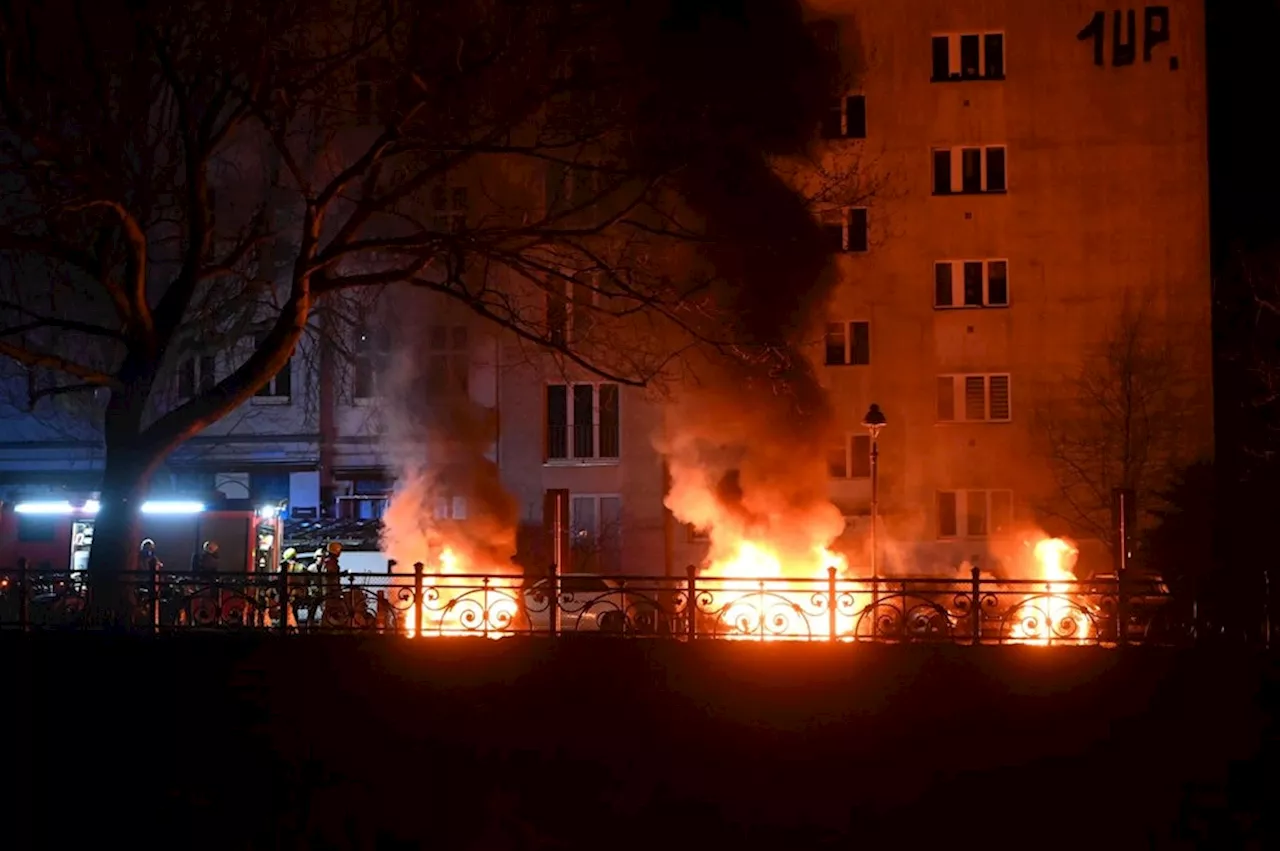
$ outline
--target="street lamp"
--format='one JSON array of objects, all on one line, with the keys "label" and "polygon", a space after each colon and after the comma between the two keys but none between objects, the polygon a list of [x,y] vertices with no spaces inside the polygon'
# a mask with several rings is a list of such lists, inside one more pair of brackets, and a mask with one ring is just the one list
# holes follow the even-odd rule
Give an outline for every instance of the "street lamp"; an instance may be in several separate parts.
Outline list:
[{"label": "street lamp", "polygon": [[878,601],[878,435],[888,422],[878,404],[872,403],[863,420],[862,425],[867,428],[870,434],[871,515],[871,552],[873,633],[876,629]]}]

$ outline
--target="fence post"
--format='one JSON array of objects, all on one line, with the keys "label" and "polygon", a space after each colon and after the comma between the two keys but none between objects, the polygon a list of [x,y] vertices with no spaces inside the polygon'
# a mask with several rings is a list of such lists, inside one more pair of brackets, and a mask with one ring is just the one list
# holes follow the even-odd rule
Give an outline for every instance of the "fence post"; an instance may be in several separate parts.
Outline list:
[{"label": "fence post", "polygon": [[560,618],[558,578],[559,566],[554,562],[549,565],[548,580],[548,628],[550,637],[556,638],[560,631]]},{"label": "fence post", "polygon": [[832,566],[827,567],[828,579],[828,615],[829,641],[837,641],[836,591],[836,568]]},{"label": "fence post", "polygon": [[1116,612],[1117,646],[1124,647],[1127,643],[1127,638],[1129,614],[1129,609],[1126,591],[1126,577],[1124,571],[1119,571],[1117,577],[1117,603]]},{"label": "fence post", "polygon": [[687,637],[691,640],[696,639],[697,633],[697,625],[696,621],[697,611],[696,566],[689,564],[686,569],[687,576],[686,595],[686,622]]},{"label": "fence post", "polygon": [[422,633],[423,605],[423,588],[424,566],[423,562],[415,562],[413,566],[414,572],[413,617],[410,633],[410,637],[419,637]]},{"label": "fence post", "polygon": [[290,575],[286,564],[280,564],[277,589],[279,608],[279,621],[277,626],[281,635],[288,634],[288,627],[291,599],[289,583]]},{"label": "fence post", "polygon": [[19,620],[22,631],[30,631],[30,611],[29,600],[30,596],[29,583],[29,563],[26,557],[17,558],[18,576],[19,612]]},{"label": "fence post", "polygon": [[982,636],[981,609],[981,592],[980,569],[976,564],[971,569],[971,601],[970,610],[972,643],[976,645],[980,644]]},{"label": "fence post", "polygon": [[150,620],[153,633],[158,633],[160,628],[161,614],[161,587],[160,564],[158,559],[153,555],[148,558],[149,578],[151,589]]}]

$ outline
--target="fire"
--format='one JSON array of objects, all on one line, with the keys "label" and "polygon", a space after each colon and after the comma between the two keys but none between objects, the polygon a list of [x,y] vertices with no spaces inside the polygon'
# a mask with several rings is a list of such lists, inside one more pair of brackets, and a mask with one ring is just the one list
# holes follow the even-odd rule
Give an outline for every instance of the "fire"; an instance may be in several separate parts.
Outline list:
[{"label": "fire", "polygon": [[422,585],[422,598],[411,605],[405,620],[404,630],[407,637],[464,635],[497,639],[505,636],[517,622],[519,611],[518,599],[520,582],[516,577],[486,576],[468,572],[469,567],[453,548],[443,547],[434,565],[428,564]]},{"label": "fire", "polygon": [[1076,582],[1075,574],[1068,568],[1068,562],[1078,554],[1077,548],[1067,540],[1059,538],[1044,538],[1035,543],[1033,554],[1043,586],[1034,590],[1015,614],[1010,638],[1019,643],[1045,645],[1054,642],[1075,642],[1090,639],[1094,627],[1085,604],[1071,595],[1071,584]]},{"label": "fire", "polygon": [[[825,547],[814,547],[807,558],[785,560],[777,549],[762,542],[743,539],[738,541],[728,557],[712,562],[698,586],[714,595],[709,608],[719,613],[720,629],[727,630],[726,638],[757,640],[791,640],[830,637],[828,568],[834,567],[839,574],[848,568],[845,558]],[[836,636],[848,634],[853,626],[855,607],[851,594],[845,600],[837,590]]]}]

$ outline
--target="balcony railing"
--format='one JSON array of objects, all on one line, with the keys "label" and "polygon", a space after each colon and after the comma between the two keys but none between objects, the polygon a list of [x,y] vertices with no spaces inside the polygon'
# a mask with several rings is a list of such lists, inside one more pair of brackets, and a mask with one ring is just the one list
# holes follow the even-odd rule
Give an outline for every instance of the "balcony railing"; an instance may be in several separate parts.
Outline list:
[{"label": "balcony railing", "polygon": [[895,642],[1061,645],[1179,644],[1191,641],[1195,634],[1161,586],[1109,580],[1093,582],[1005,581],[971,575],[968,579],[838,577],[834,569],[814,580],[705,577],[691,570],[683,577],[565,575],[518,576],[431,573],[417,564],[410,572],[394,574],[226,573],[207,575],[159,570],[93,578],[82,572],[30,570],[0,574],[0,630],[91,629],[107,626],[145,632],[182,630],[255,631],[307,634],[350,632],[410,637],[603,636],[689,640]]}]

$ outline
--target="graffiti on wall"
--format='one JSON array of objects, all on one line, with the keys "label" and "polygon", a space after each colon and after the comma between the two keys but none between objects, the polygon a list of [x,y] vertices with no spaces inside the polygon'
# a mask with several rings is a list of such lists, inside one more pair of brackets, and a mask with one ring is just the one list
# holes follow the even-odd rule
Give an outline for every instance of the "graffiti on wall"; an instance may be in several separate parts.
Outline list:
[{"label": "graffiti on wall", "polygon": [[[1101,67],[1106,64],[1106,47],[1110,44],[1110,63],[1112,67],[1122,67],[1136,64],[1140,44],[1143,63],[1150,63],[1158,46],[1170,42],[1170,15],[1169,6],[1156,6],[1148,6],[1142,9],[1142,23],[1140,39],[1138,31],[1138,13],[1136,9],[1116,10],[1109,14],[1103,11],[1095,12],[1091,19],[1077,34],[1078,41],[1092,41],[1094,64]],[[1178,69],[1178,58],[1170,55],[1169,66],[1172,70]]]}]

